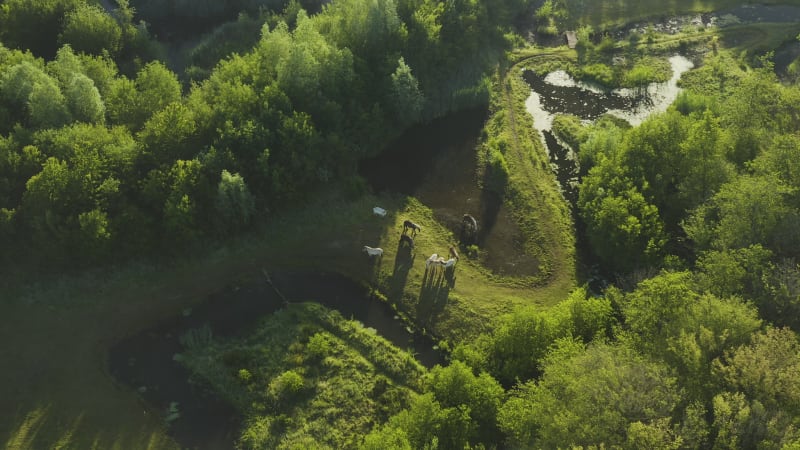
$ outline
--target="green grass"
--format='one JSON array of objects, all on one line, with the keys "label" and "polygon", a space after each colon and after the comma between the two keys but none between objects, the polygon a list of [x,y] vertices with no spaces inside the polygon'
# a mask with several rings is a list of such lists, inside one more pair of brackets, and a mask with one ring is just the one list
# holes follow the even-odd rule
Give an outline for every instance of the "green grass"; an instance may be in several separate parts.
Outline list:
[{"label": "green grass", "polygon": [[180,361],[233,404],[247,419],[239,442],[247,448],[330,448],[355,448],[372,427],[408,406],[409,399],[421,389],[421,377],[426,371],[411,355],[394,347],[371,330],[315,303],[292,304],[263,320],[253,333],[240,338],[213,340],[209,345],[191,346],[180,355]]}]

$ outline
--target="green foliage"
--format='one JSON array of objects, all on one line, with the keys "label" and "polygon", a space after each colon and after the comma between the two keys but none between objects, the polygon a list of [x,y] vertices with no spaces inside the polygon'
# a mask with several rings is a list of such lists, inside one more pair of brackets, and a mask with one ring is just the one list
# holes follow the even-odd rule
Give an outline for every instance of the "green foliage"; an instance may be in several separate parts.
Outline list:
[{"label": "green foliage", "polygon": [[[457,408],[469,415],[470,423],[469,441],[471,445],[481,444],[489,445],[500,440],[500,435],[496,421],[497,413],[504,395],[504,391],[497,381],[486,372],[482,372],[479,376],[475,376],[470,368],[460,361],[455,361],[447,367],[435,366],[426,377],[425,384],[425,390],[432,393],[441,406],[445,408]],[[448,441],[448,437],[441,434],[437,436],[442,444]],[[461,446],[455,446],[451,448],[461,448]]]},{"label": "green foliage", "polygon": [[424,97],[419,88],[418,82],[412,73],[410,68],[401,56],[397,63],[397,68],[391,76],[392,88],[391,93],[390,104],[394,109],[394,114],[401,124],[410,124],[415,122],[419,119],[424,103]]},{"label": "green foliage", "polygon": [[611,270],[624,273],[636,269],[659,265],[666,240],[663,223],[659,215],[658,208],[648,202],[632,181],[614,159],[605,158],[592,168],[582,182],[578,202],[579,213],[587,225],[587,236],[592,247],[599,257]]},{"label": "green foliage", "polygon": [[596,63],[590,64],[581,67],[580,78],[586,80],[591,81],[606,86],[613,86],[615,82],[615,74],[611,67],[602,63]]},{"label": "green foliage", "polygon": [[777,448],[788,442],[797,441],[799,433],[796,425],[798,418],[798,390],[796,373],[799,354],[797,336],[787,329],[770,329],[754,335],[753,342],[726,354],[715,368],[730,390],[717,395],[713,400],[714,419],[713,428],[716,434],[716,445],[722,446]]},{"label": "green foliage", "polygon": [[[421,387],[421,378],[425,371],[409,354],[394,347],[369,329],[317,304],[292,304],[270,316],[265,317],[250,334],[230,339],[213,339],[211,344],[189,348],[178,359],[196,375],[207,381],[224,398],[232,403],[247,418],[237,445],[245,448],[355,448],[373,427],[407,406],[414,391]],[[381,431],[376,428],[372,434],[386,437],[402,447],[405,437],[394,428]]]},{"label": "green foliage", "polygon": [[711,295],[699,295],[694,289],[692,277],[687,273],[665,273],[654,278],[642,282],[633,293],[627,294],[621,302],[626,328],[632,333],[627,337],[633,345],[645,354],[665,362],[678,370],[679,380],[689,399],[707,402],[717,393],[715,380],[711,373],[711,363],[725,351],[747,342],[751,334],[760,329],[761,323],[754,307],[734,298],[724,300]]},{"label": "green foliage", "polygon": [[83,4],[65,14],[63,30],[59,37],[60,44],[69,44],[78,52],[97,55],[101,54],[105,51],[113,55],[119,51],[122,37],[122,31],[117,21],[99,6]]},{"label": "green foliage", "polygon": [[464,343],[455,348],[452,355],[454,359],[461,359],[477,369],[488,371],[506,386],[512,385],[519,380],[525,381],[539,374],[542,361],[554,343],[565,337],[572,337],[588,342],[596,338],[607,336],[613,323],[611,304],[608,299],[589,297],[584,289],[577,289],[570,297],[548,311],[544,311],[531,307],[520,309],[511,314],[498,318],[491,334],[483,336],[473,343]]},{"label": "green foliage", "polygon": [[672,73],[670,65],[667,60],[650,57],[637,59],[631,68],[627,70],[622,80],[622,85],[626,87],[637,88],[643,88],[651,83],[658,82],[665,82],[670,79]]},{"label": "green foliage", "polygon": [[73,118],[77,121],[92,123],[103,123],[105,119],[105,105],[93,80],[82,74],[76,73],[70,79],[64,91],[69,111]]},{"label": "green foliage", "polygon": [[4,44],[14,48],[31,50],[37,56],[50,57],[55,54],[57,37],[61,29],[62,20],[66,14],[85,4],[85,0],[6,0],[0,6],[0,21],[3,25],[0,29],[0,39]]},{"label": "green foliage", "polygon": [[796,245],[798,236],[795,231],[798,211],[786,201],[794,192],[794,188],[787,186],[773,175],[758,176],[742,175],[723,186],[709,201],[695,210],[684,225],[687,234],[700,249],[714,249],[742,248],[757,244],[763,245],[777,254],[788,254]]},{"label": "green foliage", "polygon": [[28,98],[27,106],[30,116],[30,122],[33,127],[38,128],[57,128],[71,121],[71,117],[67,105],[67,101],[60,88],[53,79],[48,78],[40,82],[33,84],[31,92]]},{"label": "green foliage", "polygon": [[270,382],[268,388],[269,396],[277,402],[290,401],[301,392],[304,386],[303,377],[294,370],[289,370],[282,373]]},{"label": "green foliage", "polygon": [[663,429],[662,438],[671,446],[681,443],[679,439],[663,427],[676,409],[680,398],[675,379],[670,376],[667,367],[643,358],[624,346],[601,344],[591,345],[584,350],[572,341],[565,341],[549,355],[544,365],[542,378],[537,382],[531,381],[520,386],[503,406],[498,417],[501,428],[509,437],[509,444],[514,447],[533,447],[554,448],[568,446],[623,446],[628,442],[641,442],[643,428]]},{"label": "green foliage", "polygon": [[217,188],[217,194],[215,198],[215,208],[221,219],[225,230],[232,231],[240,230],[248,225],[255,209],[255,201],[244,180],[239,174],[232,174],[226,170],[223,170]]}]

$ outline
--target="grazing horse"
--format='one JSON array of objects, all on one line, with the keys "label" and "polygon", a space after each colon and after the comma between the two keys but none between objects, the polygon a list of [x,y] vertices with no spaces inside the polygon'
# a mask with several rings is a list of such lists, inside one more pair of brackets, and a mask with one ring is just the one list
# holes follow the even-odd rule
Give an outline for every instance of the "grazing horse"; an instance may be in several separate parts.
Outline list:
[{"label": "grazing horse", "polygon": [[400,245],[403,246],[407,246],[412,249],[414,248],[414,242],[413,238],[407,235],[403,234],[402,234],[400,238]]},{"label": "grazing horse", "polygon": [[403,234],[405,234],[408,229],[412,229],[412,236],[421,231],[421,226],[415,223],[410,220],[405,220],[403,226]]},{"label": "grazing horse", "polygon": [[365,245],[362,249],[363,252],[367,253],[368,256],[373,257],[381,257],[383,253],[383,249],[379,248],[373,248]]},{"label": "grazing horse", "polygon": [[460,259],[459,258],[459,255],[455,247],[454,246],[450,246],[449,248],[449,252],[450,256],[456,260]]}]

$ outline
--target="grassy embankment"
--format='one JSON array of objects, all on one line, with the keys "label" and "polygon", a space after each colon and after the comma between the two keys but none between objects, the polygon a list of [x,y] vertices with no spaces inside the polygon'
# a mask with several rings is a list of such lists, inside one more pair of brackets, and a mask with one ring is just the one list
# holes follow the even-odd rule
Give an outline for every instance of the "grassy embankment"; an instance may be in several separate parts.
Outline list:
[{"label": "grassy embankment", "polygon": [[248,417],[240,441],[248,448],[354,448],[376,423],[381,423],[407,406],[411,397],[421,390],[422,375],[427,371],[408,353],[401,351],[369,329],[315,303],[292,304],[263,320],[253,332],[244,337],[224,340],[184,339],[188,346],[179,357],[193,372],[211,383],[217,392]]}]

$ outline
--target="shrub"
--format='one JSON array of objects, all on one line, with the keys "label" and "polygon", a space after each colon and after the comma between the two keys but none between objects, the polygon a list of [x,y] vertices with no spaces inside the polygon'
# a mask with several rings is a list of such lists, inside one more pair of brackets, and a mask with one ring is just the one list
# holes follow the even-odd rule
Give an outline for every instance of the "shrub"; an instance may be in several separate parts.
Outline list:
[{"label": "shrub", "polygon": [[615,82],[615,78],[613,69],[607,65],[602,63],[595,63],[583,67],[580,75],[582,79],[588,80],[607,86],[612,86]]},{"label": "shrub", "polygon": [[297,395],[304,388],[304,381],[302,376],[294,370],[289,370],[284,372],[273,380],[270,384],[268,394],[277,401],[289,399]]}]

